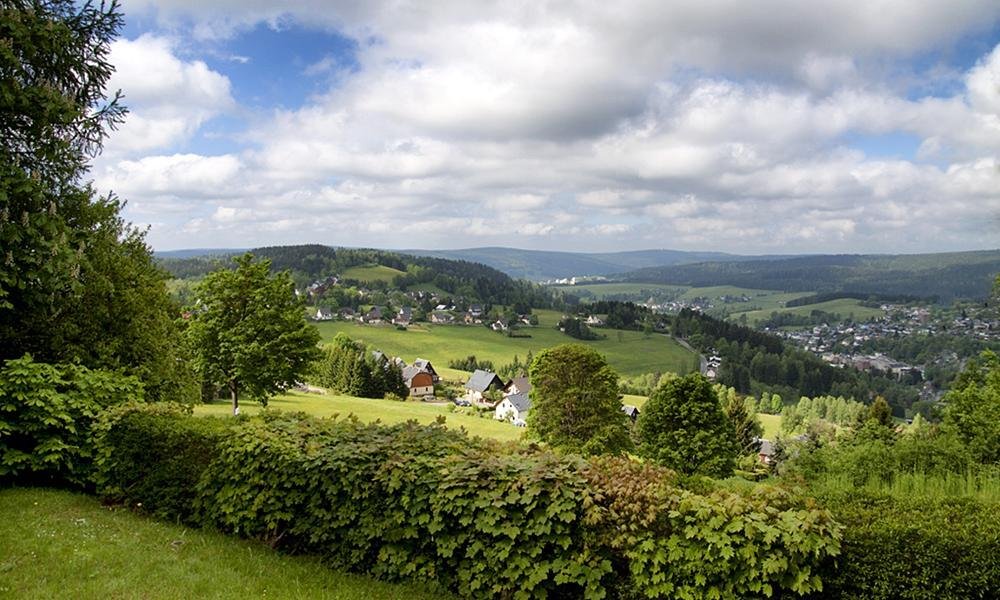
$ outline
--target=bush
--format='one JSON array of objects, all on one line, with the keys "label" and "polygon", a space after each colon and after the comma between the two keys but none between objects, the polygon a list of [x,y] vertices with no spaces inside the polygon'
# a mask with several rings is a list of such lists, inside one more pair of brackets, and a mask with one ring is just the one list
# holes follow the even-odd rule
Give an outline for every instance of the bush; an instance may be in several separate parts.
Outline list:
[{"label": "bush", "polygon": [[284,550],[320,554],[336,566],[393,580],[406,579],[432,582],[471,598],[613,597],[742,598],[784,589],[805,592],[818,589],[815,567],[823,557],[837,552],[839,530],[826,513],[798,498],[774,490],[743,493],[709,490],[705,495],[680,489],[670,471],[619,458],[588,463],[579,457],[469,438],[438,424],[423,426],[412,422],[388,427],[266,411],[261,417],[238,419],[233,425],[187,416],[178,407],[131,406],[113,410],[100,427],[100,489],[109,499],[138,503],[158,514],[264,540]]},{"label": "bush", "polygon": [[226,421],[215,418],[192,418],[190,406],[175,404],[133,404],[116,407],[105,412],[94,427],[96,452],[94,480],[98,491],[106,500],[136,506],[161,518],[193,524],[197,484],[215,456],[228,426]]},{"label": "bush", "polygon": [[823,495],[822,500],[846,526],[841,556],[827,563],[823,571],[824,593],[814,598],[842,597],[870,599],[953,600],[976,598],[1000,598],[1000,506],[994,503],[962,499],[933,500],[926,498],[903,499],[854,491]]},{"label": "bush", "polygon": [[0,478],[85,485],[89,482],[93,451],[90,436],[91,425],[101,409],[132,399],[143,399],[143,388],[138,379],[114,371],[92,370],[76,365],[36,363],[29,354],[19,359],[6,361],[0,372]]},{"label": "bush", "polygon": [[824,589],[817,570],[819,558],[839,554],[841,528],[827,511],[818,507],[815,502],[769,486],[757,486],[741,491],[713,489],[704,495],[679,488],[673,471],[624,459],[605,458],[592,461],[585,472],[597,500],[600,516],[591,523],[599,546],[613,550],[616,575],[612,588],[620,588],[627,575],[628,586],[643,597],[681,599],[771,597],[784,589],[802,594]]}]

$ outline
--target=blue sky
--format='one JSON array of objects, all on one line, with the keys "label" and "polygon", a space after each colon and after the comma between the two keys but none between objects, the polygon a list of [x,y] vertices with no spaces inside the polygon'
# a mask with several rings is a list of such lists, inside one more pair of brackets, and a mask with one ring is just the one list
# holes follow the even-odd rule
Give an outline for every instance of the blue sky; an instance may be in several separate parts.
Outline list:
[{"label": "blue sky", "polygon": [[96,185],[128,199],[127,217],[151,228],[147,238],[158,249],[317,242],[334,245],[437,248],[494,245],[584,251],[666,248],[754,253],[823,252],[913,252],[992,248],[1000,241],[1000,7],[994,2],[840,2],[824,6],[781,0],[757,4],[723,1],[684,6],[636,0],[605,7],[584,3],[341,3],[311,0],[274,4],[257,0],[135,0],[126,6],[126,27],[111,56],[132,115],[93,166]]}]

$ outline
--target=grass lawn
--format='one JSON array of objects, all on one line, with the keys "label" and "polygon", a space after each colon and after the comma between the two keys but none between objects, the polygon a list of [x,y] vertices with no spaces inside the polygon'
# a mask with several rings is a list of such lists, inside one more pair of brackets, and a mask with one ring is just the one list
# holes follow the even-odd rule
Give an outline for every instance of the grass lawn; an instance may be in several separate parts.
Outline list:
[{"label": "grass lawn", "polygon": [[0,490],[0,598],[102,598],[115,599],[262,598],[320,598],[338,600],[428,600],[450,597],[415,586],[386,584],[366,577],[335,572],[312,558],[283,556],[263,545],[213,533],[160,522],[125,510],[104,508],[94,497],[58,490],[16,488]]},{"label": "grass lawn", "polygon": [[[353,414],[364,423],[379,420],[387,425],[413,420],[423,423],[430,423],[440,416],[444,416],[446,426],[456,428],[464,427],[471,435],[507,441],[520,439],[524,429],[493,419],[449,412],[447,404],[396,401],[358,398],[349,396],[313,394],[296,392],[292,392],[269,399],[268,407],[288,411],[301,411],[319,417],[337,415],[344,417]],[[220,401],[210,404],[199,404],[194,408],[197,415],[219,415],[226,416],[231,414],[231,404]],[[241,414],[255,414],[262,409],[260,403],[241,402]]]},{"label": "grass lawn", "polygon": [[680,295],[690,288],[686,286],[648,283],[595,283],[593,284],[567,285],[553,286],[553,288],[569,294],[579,294],[583,292],[588,292],[592,295],[584,297],[584,302],[595,300],[601,300],[611,296],[616,296],[620,297],[624,295],[633,296],[638,300],[643,301],[650,295]]},{"label": "grass lawn", "polygon": [[390,284],[396,276],[405,274],[404,272],[393,268],[381,265],[362,266],[352,267],[344,271],[342,275],[343,278],[369,282],[376,281],[383,281]]},{"label": "grass lawn", "polygon": [[[363,341],[370,347],[401,357],[409,363],[418,357],[431,360],[437,368],[447,367],[450,360],[463,358],[471,354],[482,360],[491,360],[497,368],[510,362],[516,354],[524,361],[529,350],[535,354],[545,348],[578,341],[554,329],[561,313],[554,311],[535,311],[539,317],[540,325],[520,330],[533,336],[529,338],[510,338],[481,326],[419,324],[402,331],[389,326],[375,326],[339,321],[316,323],[324,341],[330,341],[337,333],[344,332],[353,339]],[[607,335],[606,339],[584,342],[605,355],[609,363],[622,375],[635,375],[658,371],[690,372],[695,364],[695,356],[667,335],[657,334],[646,337],[640,332],[597,329],[599,333]]]},{"label": "grass lawn", "polygon": [[860,305],[860,300],[844,298],[809,305],[786,308],[770,308],[731,315],[731,320],[740,318],[741,314],[745,314],[749,325],[753,326],[757,323],[770,317],[772,312],[787,313],[806,316],[810,315],[812,310],[820,310],[825,312],[839,314],[845,318],[853,315],[854,320],[863,321],[875,317],[881,317],[885,312],[878,308],[873,308]]},{"label": "grass lawn", "polygon": [[757,416],[763,427],[763,438],[773,441],[780,431],[780,423],[781,419],[780,415],[775,415],[760,413],[758,413]]}]

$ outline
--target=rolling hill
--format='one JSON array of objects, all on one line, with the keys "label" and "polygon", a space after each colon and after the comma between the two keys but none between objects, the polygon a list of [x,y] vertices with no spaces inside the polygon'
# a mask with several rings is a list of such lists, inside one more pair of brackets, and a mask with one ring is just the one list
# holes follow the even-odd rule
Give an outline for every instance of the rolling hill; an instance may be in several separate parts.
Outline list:
[{"label": "rolling hill", "polygon": [[944,302],[957,298],[984,298],[989,294],[993,280],[1000,271],[1000,249],[966,252],[902,255],[817,255],[768,260],[728,261],[653,267],[635,270],[615,278],[621,281],[695,286],[730,285],[774,290],[827,292],[842,291],[887,295],[901,295],[934,298]]},{"label": "rolling hill", "polygon": [[537,281],[578,276],[607,276],[643,268],[711,261],[735,261],[752,259],[767,260],[772,257],[746,257],[718,252],[692,252],[672,250],[644,250],[609,253],[586,253],[528,250],[500,247],[486,247],[452,250],[399,250],[400,253],[482,263],[504,272],[512,277],[529,279]]}]

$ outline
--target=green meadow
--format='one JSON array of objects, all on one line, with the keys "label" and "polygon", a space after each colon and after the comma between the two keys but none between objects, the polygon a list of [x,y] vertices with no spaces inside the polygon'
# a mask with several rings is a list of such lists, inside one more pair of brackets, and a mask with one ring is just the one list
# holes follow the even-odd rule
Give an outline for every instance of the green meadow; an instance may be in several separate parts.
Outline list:
[{"label": "green meadow", "polygon": [[[423,423],[431,423],[440,418],[444,418],[444,424],[451,428],[463,428],[471,435],[506,441],[520,440],[524,429],[510,424],[494,420],[491,413],[486,418],[451,411],[449,403],[427,403],[416,401],[405,402],[377,399],[369,399],[338,395],[289,392],[268,400],[268,407],[285,411],[301,411],[317,417],[328,417],[336,415],[343,418],[353,415],[363,422],[381,421],[387,425],[413,420]],[[196,405],[194,414],[225,416],[232,414],[229,402],[218,401],[213,403]],[[249,401],[241,402],[241,414],[255,414],[262,410],[261,404]]]},{"label": "green meadow", "polygon": [[839,314],[844,318],[853,315],[854,319],[860,321],[882,316],[885,312],[880,309],[862,306],[860,300],[845,298],[789,308],[769,308],[734,314],[730,318],[739,318],[742,314],[746,315],[748,324],[752,326],[769,318],[772,312],[786,313],[807,316],[814,310],[820,310],[825,312]]},{"label": "green meadow", "polygon": [[[376,326],[340,321],[316,323],[324,341],[328,341],[341,332],[356,340],[361,340],[370,347],[402,358],[409,363],[418,357],[431,360],[438,367],[447,367],[449,361],[475,355],[478,359],[492,361],[496,367],[509,363],[517,354],[523,361],[530,350],[534,355],[543,349],[561,344],[579,342],[554,328],[560,317],[559,312],[536,310],[540,323],[538,327],[526,327],[520,331],[532,337],[514,338],[493,331],[484,326],[416,324],[403,331],[391,326]],[[660,334],[646,336],[640,332],[597,329],[606,339],[583,342],[601,352],[616,371],[623,375],[633,375],[661,371],[687,373],[695,367],[696,356],[668,336]]]},{"label": "green meadow", "polygon": [[379,281],[383,281],[390,284],[396,276],[405,274],[404,272],[387,266],[374,265],[359,266],[346,269],[342,274],[342,278],[368,282]]},{"label": "green meadow", "polygon": [[582,291],[591,294],[583,299],[586,301],[591,300],[600,300],[610,297],[619,297],[623,295],[633,296],[644,301],[646,296],[653,294],[660,294],[679,295],[690,289],[686,286],[646,283],[595,283],[591,284],[551,286],[555,289],[570,294],[579,295]]},{"label": "green meadow", "polygon": [[192,598],[241,599],[246,598],[356,600],[362,599],[423,600],[450,598],[448,594],[412,585],[394,585],[329,569],[316,558],[281,555],[263,544],[157,521],[121,508],[107,508],[91,496],[49,489],[8,488],[0,491],[0,598],[86,598],[175,600]]}]

